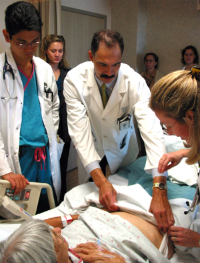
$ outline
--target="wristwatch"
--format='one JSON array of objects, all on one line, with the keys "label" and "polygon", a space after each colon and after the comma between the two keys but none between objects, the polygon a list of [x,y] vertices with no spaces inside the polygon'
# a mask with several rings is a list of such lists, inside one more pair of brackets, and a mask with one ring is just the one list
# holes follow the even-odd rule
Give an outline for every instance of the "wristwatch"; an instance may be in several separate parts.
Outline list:
[{"label": "wristwatch", "polygon": [[167,190],[167,185],[163,183],[154,183],[152,189],[155,187],[160,189],[163,190]]}]

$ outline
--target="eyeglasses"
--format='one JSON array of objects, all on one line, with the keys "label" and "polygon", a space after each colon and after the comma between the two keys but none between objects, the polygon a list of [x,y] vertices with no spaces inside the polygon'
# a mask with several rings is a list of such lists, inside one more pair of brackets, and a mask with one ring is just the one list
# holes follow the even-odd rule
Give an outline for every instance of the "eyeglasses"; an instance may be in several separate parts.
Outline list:
[{"label": "eyeglasses", "polygon": [[173,127],[176,123],[176,120],[173,125],[169,126],[166,125],[162,123],[161,125],[163,130],[165,131],[163,132],[167,132],[166,133],[173,128]]},{"label": "eyeglasses", "polygon": [[31,48],[37,47],[41,42],[37,40],[36,41],[32,41],[31,43],[24,42],[22,43],[18,42],[14,42],[16,46],[20,49],[26,49],[30,44]]},{"label": "eyeglasses", "polygon": [[[52,232],[56,238],[57,241],[58,239],[61,241],[59,245],[57,244],[55,246],[55,251],[58,253],[61,249],[65,241],[65,240],[63,236],[59,234],[54,231],[53,230],[52,228],[51,230]],[[57,243],[59,242],[55,242]]]}]

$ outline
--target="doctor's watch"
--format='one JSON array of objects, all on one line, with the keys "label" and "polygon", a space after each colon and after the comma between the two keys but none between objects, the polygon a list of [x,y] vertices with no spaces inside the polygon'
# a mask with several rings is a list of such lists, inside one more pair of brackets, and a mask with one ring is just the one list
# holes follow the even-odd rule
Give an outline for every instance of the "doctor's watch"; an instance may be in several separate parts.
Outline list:
[{"label": "doctor's watch", "polygon": [[167,190],[167,185],[163,183],[154,183],[152,189],[155,187],[156,188],[158,188],[162,190]]}]

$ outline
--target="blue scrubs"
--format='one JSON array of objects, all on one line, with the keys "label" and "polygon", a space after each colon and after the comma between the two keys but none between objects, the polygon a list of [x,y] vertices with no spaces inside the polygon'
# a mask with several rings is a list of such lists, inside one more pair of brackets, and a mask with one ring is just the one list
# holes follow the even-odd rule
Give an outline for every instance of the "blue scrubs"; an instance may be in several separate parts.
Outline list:
[{"label": "blue scrubs", "polygon": [[[30,77],[29,77],[19,69],[20,74],[24,88],[24,102],[22,114],[22,121],[20,133],[20,151],[20,163],[22,174],[31,182],[41,182],[50,184],[52,186],[50,166],[50,161],[48,145],[48,138],[44,124],[42,119],[40,105],[38,95],[38,91],[36,75],[33,64],[33,71]],[[36,148],[40,148],[44,147],[46,158],[45,160],[36,161],[34,157],[35,151]],[[46,189],[42,189],[42,194],[46,193]],[[42,157],[41,156],[36,157]]]}]

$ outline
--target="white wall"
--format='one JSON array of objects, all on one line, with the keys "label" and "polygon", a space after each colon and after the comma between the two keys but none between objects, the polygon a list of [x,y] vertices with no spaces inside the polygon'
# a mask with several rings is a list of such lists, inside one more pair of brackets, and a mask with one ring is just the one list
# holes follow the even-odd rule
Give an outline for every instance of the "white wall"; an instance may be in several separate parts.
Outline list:
[{"label": "white wall", "polygon": [[5,16],[5,11],[8,5],[9,5],[15,2],[15,0],[0,0],[0,53],[4,52],[7,48],[8,46],[9,48],[9,44],[6,42],[5,41],[2,31],[5,27],[5,20],[4,22]]},{"label": "white wall", "polygon": [[[111,29],[111,0],[61,0],[61,5],[64,6],[81,10],[92,12],[100,14],[108,16],[107,17],[107,28]],[[92,39],[92,36],[91,37]]]}]

